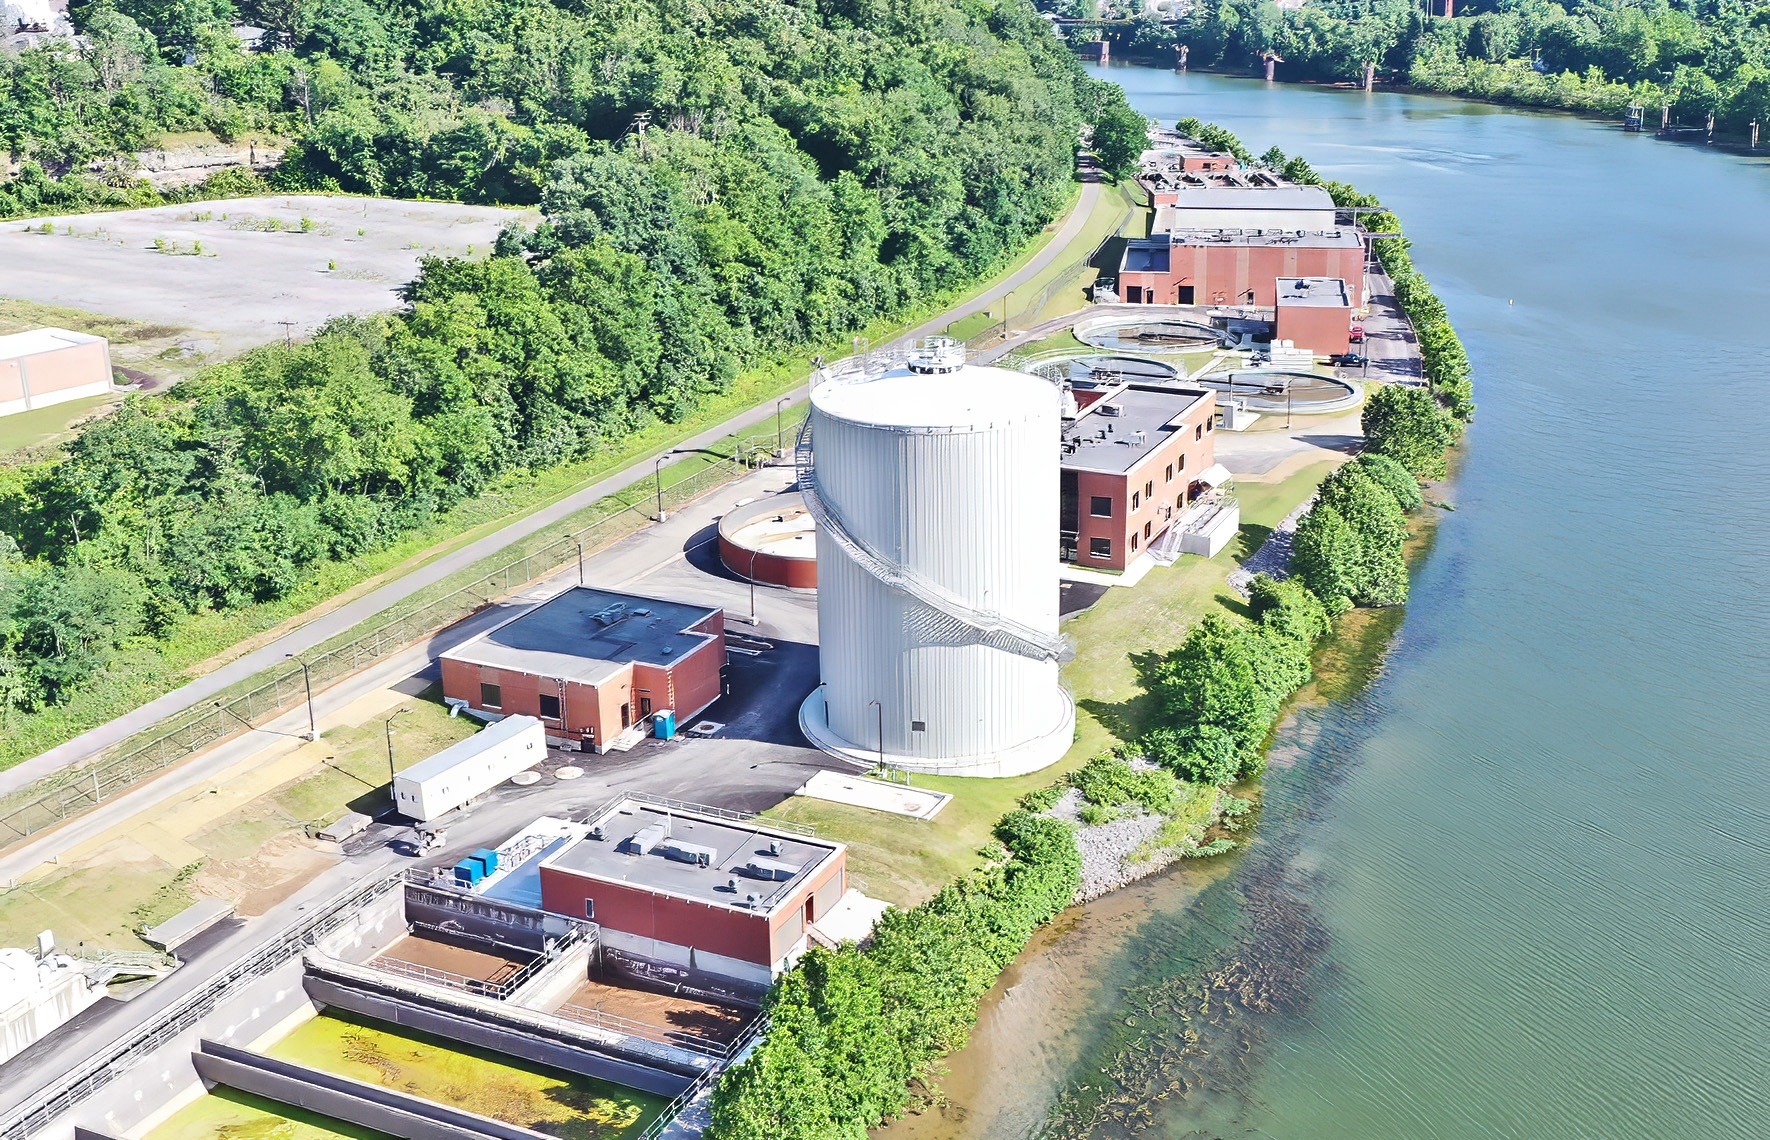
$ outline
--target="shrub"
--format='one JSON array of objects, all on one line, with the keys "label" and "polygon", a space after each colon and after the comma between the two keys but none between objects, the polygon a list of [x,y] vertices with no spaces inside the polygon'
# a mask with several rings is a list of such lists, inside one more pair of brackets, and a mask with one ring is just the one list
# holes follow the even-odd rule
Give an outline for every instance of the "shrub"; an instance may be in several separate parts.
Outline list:
[{"label": "shrub", "polygon": [[1365,453],[1353,461],[1396,499],[1398,505],[1404,513],[1417,509],[1424,501],[1418,481],[1399,462],[1387,455]]},{"label": "shrub", "polygon": [[1308,645],[1265,627],[1209,615],[1190,631],[1185,641],[1155,666],[1152,683],[1171,734],[1152,733],[1144,742],[1153,758],[1186,778],[1220,784],[1258,772],[1261,762],[1260,747],[1285,697],[1309,679]]},{"label": "shrub", "polygon": [[1021,809],[1037,814],[1050,811],[1062,797],[1064,789],[1061,784],[1055,784],[1033,790],[1021,796],[1017,802]]},{"label": "shrub", "polygon": [[1310,647],[1331,629],[1331,620],[1322,600],[1298,579],[1276,580],[1265,574],[1258,574],[1250,585],[1250,604],[1255,618],[1265,627]]},{"label": "shrub", "polygon": [[1427,391],[1386,384],[1369,393],[1361,418],[1368,453],[1392,458],[1413,475],[1422,479],[1442,479],[1446,472],[1445,451],[1456,439],[1456,427],[1451,417]]},{"label": "shrub", "polygon": [[1403,546],[1408,532],[1398,500],[1360,464],[1345,464],[1323,482],[1317,503],[1299,523],[1293,554],[1293,567],[1306,586],[1321,599],[1329,613],[1339,613],[1352,604],[1378,606],[1404,603],[1408,588]]},{"label": "shrub", "polygon": [[1173,810],[1179,799],[1180,789],[1173,775],[1166,770],[1134,770],[1126,760],[1112,755],[1101,755],[1068,776],[1068,783],[1077,789],[1091,805],[1109,809],[1134,804],[1153,814],[1167,814]]}]

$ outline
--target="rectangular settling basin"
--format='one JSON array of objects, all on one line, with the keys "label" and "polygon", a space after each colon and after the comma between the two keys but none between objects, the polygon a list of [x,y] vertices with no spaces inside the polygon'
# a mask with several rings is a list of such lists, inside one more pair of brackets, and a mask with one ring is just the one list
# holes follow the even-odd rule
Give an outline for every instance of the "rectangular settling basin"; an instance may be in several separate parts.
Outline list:
[{"label": "rectangular settling basin", "polygon": [[638,1135],[665,1107],[666,1099],[593,1078],[564,1073],[442,1039],[343,1014],[326,1013],[305,1023],[264,1052],[271,1056],[420,1097],[568,1140],[621,1140]]}]

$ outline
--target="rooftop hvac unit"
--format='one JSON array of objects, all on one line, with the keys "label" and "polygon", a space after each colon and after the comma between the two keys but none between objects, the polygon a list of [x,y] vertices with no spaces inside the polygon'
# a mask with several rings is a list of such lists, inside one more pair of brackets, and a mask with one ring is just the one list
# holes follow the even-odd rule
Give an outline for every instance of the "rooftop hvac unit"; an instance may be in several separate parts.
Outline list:
[{"label": "rooftop hvac unit", "polygon": [[758,858],[751,859],[745,868],[751,876],[773,881],[786,881],[792,879],[804,869],[801,865],[770,859]]},{"label": "rooftop hvac unit", "polygon": [[703,867],[709,866],[717,860],[717,850],[711,847],[678,840],[668,839],[658,845],[659,853],[674,861],[688,863]]},{"label": "rooftop hvac unit", "polygon": [[1102,415],[1110,417],[1120,417],[1123,413],[1123,409],[1121,405],[1112,403],[1103,403],[1100,410]]},{"label": "rooftop hvac unit", "polygon": [[666,829],[661,825],[651,825],[639,831],[628,840],[626,845],[628,853],[641,856],[649,854],[666,836]]},{"label": "rooftop hvac unit", "polygon": [[746,897],[746,905],[753,909],[758,906],[759,896],[754,893],[749,893]]}]

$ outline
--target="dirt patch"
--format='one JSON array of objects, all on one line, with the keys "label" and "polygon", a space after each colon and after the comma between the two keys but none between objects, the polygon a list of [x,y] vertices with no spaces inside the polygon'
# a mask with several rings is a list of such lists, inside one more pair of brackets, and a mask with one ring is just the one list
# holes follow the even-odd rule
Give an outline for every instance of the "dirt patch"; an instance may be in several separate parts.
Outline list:
[{"label": "dirt patch", "polygon": [[255,826],[249,821],[213,829],[197,839],[198,846],[217,853],[195,880],[199,894],[236,900],[236,913],[243,917],[262,915],[294,893],[298,888],[341,859],[338,855],[320,849],[300,832],[272,831],[246,856],[219,853],[247,840],[264,828],[280,828],[286,825],[264,821]]}]

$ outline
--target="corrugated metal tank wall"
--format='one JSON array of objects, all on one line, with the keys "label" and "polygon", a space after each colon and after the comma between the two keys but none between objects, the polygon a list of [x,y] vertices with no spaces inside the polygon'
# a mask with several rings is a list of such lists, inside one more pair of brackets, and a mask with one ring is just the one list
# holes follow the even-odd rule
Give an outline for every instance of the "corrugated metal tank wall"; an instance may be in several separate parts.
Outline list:
[{"label": "corrugated metal tank wall", "polygon": [[[862,544],[981,610],[994,610],[1053,636],[1058,627],[1057,546],[1060,421],[1056,390],[1040,379],[1000,370],[969,367],[949,376],[931,377],[893,373],[866,383],[885,386],[896,423],[864,423],[845,416],[852,401],[811,398],[817,483],[824,500]],[[943,760],[996,755],[1059,731],[1066,748],[1074,710],[1060,688],[1058,664],[974,643],[933,642],[915,628],[919,602],[883,584],[849,558],[829,534],[818,537],[820,656],[830,730],[863,750],[879,746],[881,702],[883,709],[883,748],[896,762],[952,770]],[[980,382],[993,396],[969,424],[941,424],[945,406],[930,392]],[[976,409],[946,414],[957,419]]]}]

